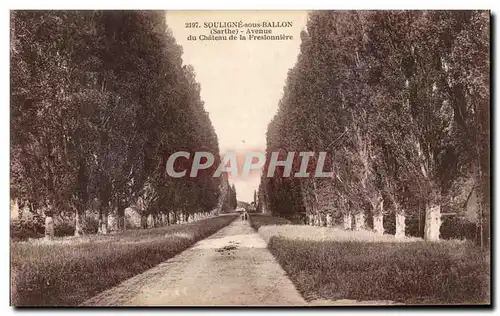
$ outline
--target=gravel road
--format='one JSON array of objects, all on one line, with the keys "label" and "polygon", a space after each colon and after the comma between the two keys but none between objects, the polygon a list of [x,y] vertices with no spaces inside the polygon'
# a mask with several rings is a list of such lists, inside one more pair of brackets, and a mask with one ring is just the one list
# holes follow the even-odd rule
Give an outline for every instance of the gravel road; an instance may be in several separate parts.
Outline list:
[{"label": "gravel road", "polygon": [[96,296],[86,301],[83,305],[92,306],[178,306],[187,305],[204,306],[213,305],[232,306],[307,305],[304,300],[271,254],[266,248],[266,243],[250,226],[248,222],[238,219],[212,236],[197,243],[189,249],[151,269],[124,282],[119,285]]}]

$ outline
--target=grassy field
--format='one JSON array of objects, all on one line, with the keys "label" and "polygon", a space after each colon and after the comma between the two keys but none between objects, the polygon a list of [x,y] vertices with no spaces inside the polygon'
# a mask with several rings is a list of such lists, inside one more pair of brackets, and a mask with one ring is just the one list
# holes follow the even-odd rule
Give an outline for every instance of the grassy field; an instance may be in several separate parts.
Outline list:
[{"label": "grassy field", "polygon": [[489,253],[464,242],[448,241],[430,243],[411,238],[403,242],[397,241],[388,236],[381,236],[379,241],[369,232],[364,232],[355,237],[356,232],[345,232],[341,234],[339,230],[329,228],[287,225],[286,220],[264,215],[251,216],[252,226],[258,230],[268,242],[268,247],[304,297],[309,300],[318,299],[332,300],[343,299],[366,300],[389,300],[409,304],[436,304],[489,303],[490,269]]},{"label": "grassy field", "polygon": [[117,234],[104,236],[98,235],[70,238],[62,238],[51,241],[37,240],[26,242],[11,242],[11,300],[14,306],[37,306],[44,305],[67,306],[76,305],[104,290],[114,286],[121,282],[150,268],[186,249],[197,241],[209,236],[228,224],[235,219],[237,215],[225,215],[186,224],[143,230],[132,230]]}]

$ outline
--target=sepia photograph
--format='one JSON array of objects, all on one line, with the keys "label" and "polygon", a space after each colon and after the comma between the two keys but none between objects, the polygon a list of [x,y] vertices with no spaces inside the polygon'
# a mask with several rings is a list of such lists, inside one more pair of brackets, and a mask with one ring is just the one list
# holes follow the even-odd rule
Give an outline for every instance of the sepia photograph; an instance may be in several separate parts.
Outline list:
[{"label": "sepia photograph", "polygon": [[106,10],[10,10],[10,118],[10,244],[10,305],[14,307],[199,307],[203,306],[262,307],[353,307],[492,306],[491,136],[491,12],[487,10],[285,10],[278,11]]}]

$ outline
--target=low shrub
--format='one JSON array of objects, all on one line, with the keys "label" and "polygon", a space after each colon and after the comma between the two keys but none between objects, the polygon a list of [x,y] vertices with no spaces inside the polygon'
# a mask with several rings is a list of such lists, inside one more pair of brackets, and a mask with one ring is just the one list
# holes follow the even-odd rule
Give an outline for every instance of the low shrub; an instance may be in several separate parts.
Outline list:
[{"label": "low shrub", "polygon": [[444,217],[440,230],[441,238],[446,239],[462,239],[475,240],[476,236],[476,230],[477,228],[475,223],[469,221],[464,218],[456,217]]},{"label": "low shrub", "polygon": [[93,216],[86,216],[83,221],[82,229],[85,234],[95,234],[98,232],[99,222],[98,218]]},{"label": "low shrub", "polygon": [[36,220],[11,220],[10,225],[10,237],[12,241],[23,241],[34,238],[39,238],[44,236],[44,226],[42,220],[34,219]]},{"label": "low shrub", "polygon": [[274,225],[282,225],[291,224],[291,221],[288,220],[283,218],[269,215],[265,214],[250,213],[249,215],[250,221],[251,226],[255,229],[258,230],[261,226]]},{"label": "low shrub", "polygon": [[65,220],[66,221],[57,221],[54,226],[54,234],[56,237],[73,236],[75,232],[75,224]]}]

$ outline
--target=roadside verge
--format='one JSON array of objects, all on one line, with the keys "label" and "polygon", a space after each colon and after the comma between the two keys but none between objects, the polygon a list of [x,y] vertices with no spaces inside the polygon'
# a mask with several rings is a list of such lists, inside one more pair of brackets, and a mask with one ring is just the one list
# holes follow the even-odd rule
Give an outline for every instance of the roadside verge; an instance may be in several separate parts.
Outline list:
[{"label": "roadside verge", "polygon": [[183,251],[198,241],[213,234],[233,221],[238,215],[229,214],[185,224],[142,230],[132,230],[117,234],[102,236],[87,236],[83,239],[78,239],[49,242],[21,242],[11,243],[11,296],[12,304],[16,306],[70,306],[77,305],[91,297],[153,267]]}]

